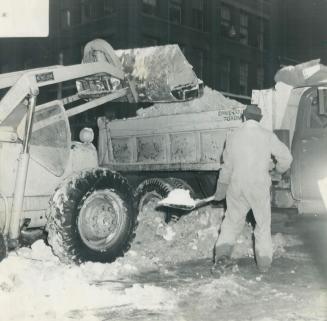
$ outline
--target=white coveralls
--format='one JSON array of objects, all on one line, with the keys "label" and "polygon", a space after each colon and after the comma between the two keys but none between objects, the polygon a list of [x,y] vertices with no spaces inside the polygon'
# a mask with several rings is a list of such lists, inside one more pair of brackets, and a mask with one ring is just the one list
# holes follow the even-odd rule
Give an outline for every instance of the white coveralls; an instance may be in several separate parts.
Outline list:
[{"label": "white coveralls", "polygon": [[271,264],[272,258],[271,223],[271,213],[270,194],[271,178],[269,174],[269,168],[272,154],[277,162],[276,167],[277,171],[283,173],[289,168],[292,161],[292,157],[290,152],[286,145],[281,142],[274,133],[265,129],[256,121],[252,120],[248,120],[239,128],[229,135],[226,141],[226,146],[223,156],[224,163],[220,172],[219,178],[219,182],[228,184],[226,196],[227,208],[218,239],[215,246],[215,253],[216,259],[224,255],[229,256],[236,241],[244,226],[247,212],[252,209],[256,223],[254,234],[255,238],[255,247],[256,259],[264,258],[267,264]]}]

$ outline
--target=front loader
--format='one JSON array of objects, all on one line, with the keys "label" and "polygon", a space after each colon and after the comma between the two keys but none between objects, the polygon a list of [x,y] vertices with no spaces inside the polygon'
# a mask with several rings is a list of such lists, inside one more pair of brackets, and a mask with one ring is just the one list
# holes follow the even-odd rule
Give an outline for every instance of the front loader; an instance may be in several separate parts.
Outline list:
[{"label": "front loader", "polygon": [[[69,118],[86,111],[112,101],[122,101],[128,103],[135,103],[140,100],[151,100],[151,95],[161,101],[184,99],[198,94],[200,84],[188,63],[176,72],[185,75],[182,69],[187,69],[189,77],[171,85],[168,80],[160,80],[162,97],[152,88],[149,92],[144,84],[144,73],[141,78],[130,70],[124,61],[118,57],[110,45],[102,40],[98,39],[86,45],[82,64],[68,66],[54,66],[4,74],[0,76],[0,91],[8,90],[0,101],[0,251],[3,257],[7,249],[16,249],[24,238],[39,232],[47,231],[47,239],[54,252],[62,261],[69,262],[97,261],[110,262],[127,251],[134,236],[137,212],[133,204],[133,193],[127,179],[120,174],[108,168],[99,167],[97,152],[92,142],[93,132],[85,130],[80,133],[81,142],[72,142],[69,122]],[[39,97],[52,97],[58,86],[75,81],[78,93],[38,104]],[[147,74],[151,84],[156,82],[155,76]],[[175,47],[171,46],[176,57],[182,55]]]}]

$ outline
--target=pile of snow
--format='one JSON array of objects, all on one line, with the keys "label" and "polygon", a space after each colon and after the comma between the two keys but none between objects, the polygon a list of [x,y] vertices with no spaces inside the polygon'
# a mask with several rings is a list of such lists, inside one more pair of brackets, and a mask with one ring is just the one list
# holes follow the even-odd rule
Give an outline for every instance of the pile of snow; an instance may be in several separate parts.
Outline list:
[{"label": "pile of snow", "polygon": [[79,320],[91,321],[99,320],[95,313],[97,309],[107,309],[114,310],[126,306],[133,310],[169,310],[175,308],[174,292],[156,286],[131,283],[127,285],[118,281],[124,279],[125,284],[129,280],[129,276],[139,272],[135,266],[118,261],[113,264],[87,263],[80,266],[62,264],[52,253],[50,247],[46,246],[43,241],[38,241],[30,248],[22,248],[16,253],[11,253],[8,258],[0,264],[0,299],[1,313],[3,320],[11,321],[40,320],[72,320],[68,317],[73,313],[80,313]]},{"label": "pile of snow", "polygon": [[[148,203],[139,215],[139,225],[136,232],[136,237],[132,245],[131,249],[136,259],[134,264],[138,265],[146,258],[152,262],[149,266],[160,268],[165,265],[170,264],[203,258],[211,258],[213,248],[218,236],[218,232],[224,215],[224,208],[215,208],[209,205],[182,216],[176,223],[165,224],[163,214],[154,210],[155,204]],[[236,243],[232,253],[232,258],[254,257],[253,244],[253,228],[250,223],[246,223],[241,234]],[[286,248],[301,244],[301,242],[293,235],[278,234],[272,236],[274,257],[283,256],[286,252]],[[144,264],[150,264],[147,260]]]},{"label": "pile of snow", "polygon": [[174,264],[178,262],[211,257],[214,244],[217,237],[219,223],[224,212],[220,209],[215,209],[215,211],[209,211],[207,207],[183,216],[175,223],[166,224],[162,216],[154,216],[154,212],[145,210],[140,215],[140,223],[137,230],[136,237],[132,245],[131,250],[136,252],[138,257],[146,257],[152,260],[152,262],[160,266],[168,264]]},{"label": "pile of snow", "polygon": [[288,247],[292,247],[300,245],[304,244],[303,243],[299,238],[293,235],[277,233],[278,234],[273,235],[272,240],[273,238],[273,249],[274,257],[278,257],[283,256],[287,253],[287,249]]},{"label": "pile of snow", "polygon": [[239,112],[239,116],[245,107],[246,106],[237,101],[227,98],[217,91],[206,86],[204,89],[204,93],[201,97],[188,101],[183,102],[163,103],[157,103],[150,107],[137,110],[137,115],[141,117],[151,117],[155,116],[168,115],[188,113],[192,113],[218,110],[231,109]]}]

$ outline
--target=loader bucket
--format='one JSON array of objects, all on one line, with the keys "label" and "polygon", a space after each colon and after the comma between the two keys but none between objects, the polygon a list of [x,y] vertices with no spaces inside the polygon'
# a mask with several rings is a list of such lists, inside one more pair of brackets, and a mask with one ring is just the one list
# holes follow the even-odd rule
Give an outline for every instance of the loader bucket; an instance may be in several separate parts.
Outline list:
[{"label": "loader bucket", "polygon": [[[168,45],[152,47],[131,49],[119,50],[114,51],[110,45],[102,39],[95,39],[87,44],[84,49],[83,63],[99,61],[106,61],[117,68],[122,69],[129,80],[134,84],[138,102],[169,102],[189,100],[198,97],[202,94],[202,81],[197,78],[192,67],[188,62],[184,56],[178,45]],[[106,80],[107,85],[99,77],[93,80],[93,87],[102,88],[106,88],[112,90],[121,86],[121,81],[112,77]],[[84,88],[89,85],[82,84]]]},{"label": "loader bucket", "polygon": [[191,65],[189,64],[178,45],[166,45],[160,46],[134,49],[118,50],[116,52],[123,66],[124,72],[135,81],[137,92],[139,97],[139,101],[148,102],[168,102],[189,100],[198,97],[201,93],[201,82],[196,76]]}]

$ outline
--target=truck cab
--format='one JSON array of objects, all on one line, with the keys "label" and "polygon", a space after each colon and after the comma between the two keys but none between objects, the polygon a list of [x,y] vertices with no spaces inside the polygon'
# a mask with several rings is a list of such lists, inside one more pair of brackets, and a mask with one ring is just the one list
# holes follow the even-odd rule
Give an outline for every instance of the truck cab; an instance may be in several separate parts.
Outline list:
[{"label": "truck cab", "polygon": [[291,188],[293,197],[297,200],[299,213],[306,214],[318,214],[327,212],[324,204],[323,197],[324,192],[322,186],[323,181],[327,178],[327,116],[325,112],[327,87],[319,86],[313,86],[305,89],[300,98],[298,105],[298,109],[292,145],[293,162],[291,170]]}]

